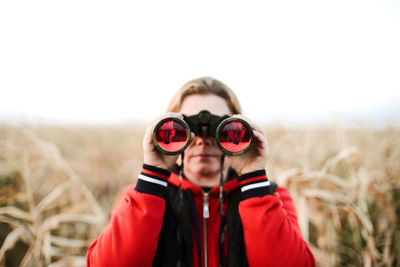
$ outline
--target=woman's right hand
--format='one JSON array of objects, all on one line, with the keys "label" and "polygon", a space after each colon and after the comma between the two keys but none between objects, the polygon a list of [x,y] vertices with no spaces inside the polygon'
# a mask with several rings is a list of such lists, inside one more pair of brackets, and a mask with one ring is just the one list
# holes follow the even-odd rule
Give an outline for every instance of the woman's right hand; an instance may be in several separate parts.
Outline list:
[{"label": "woman's right hand", "polygon": [[179,155],[167,155],[159,151],[155,146],[152,138],[154,129],[158,122],[165,118],[170,117],[176,117],[183,120],[183,116],[178,113],[170,112],[158,117],[148,124],[146,130],[143,142],[144,164],[152,165],[163,169],[169,170],[173,167],[176,162]]}]

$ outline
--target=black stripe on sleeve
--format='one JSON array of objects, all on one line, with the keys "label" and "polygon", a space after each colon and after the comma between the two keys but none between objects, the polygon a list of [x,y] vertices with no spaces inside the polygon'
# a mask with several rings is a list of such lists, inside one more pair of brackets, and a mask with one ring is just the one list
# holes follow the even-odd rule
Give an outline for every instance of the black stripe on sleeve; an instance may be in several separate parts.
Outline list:
[{"label": "black stripe on sleeve", "polygon": [[171,172],[165,169],[159,168],[158,167],[146,164],[143,164],[143,168],[150,171],[158,173],[167,177],[169,177]]},{"label": "black stripe on sleeve", "polygon": [[262,197],[268,195],[273,195],[275,191],[275,188],[272,186],[263,186],[265,187],[261,187],[247,190],[247,191],[242,192],[241,199],[242,201],[253,197]]},{"label": "black stripe on sleeve", "polygon": [[247,179],[253,178],[256,177],[265,175],[266,177],[266,173],[265,169],[261,170],[258,170],[253,172],[247,173],[237,177],[238,182],[241,182]]}]

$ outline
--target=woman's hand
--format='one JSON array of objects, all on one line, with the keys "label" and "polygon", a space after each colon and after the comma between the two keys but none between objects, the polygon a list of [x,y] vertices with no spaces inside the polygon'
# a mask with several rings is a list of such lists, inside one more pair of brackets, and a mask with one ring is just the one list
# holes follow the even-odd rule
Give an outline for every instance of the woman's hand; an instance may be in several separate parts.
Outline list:
[{"label": "woman's hand", "polygon": [[268,146],[267,141],[261,129],[255,124],[247,118],[246,118],[241,115],[233,115],[232,117],[240,118],[248,122],[252,129],[253,129],[254,137],[253,143],[251,149],[247,152],[241,155],[237,156],[227,156],[234,170],[240,175],[262,169],[265,169],[268,155]]},{"label": "woman's hand", "polygon": [[179,118],[183,120],[182,114],[170,112],[158,117],[148,124],[146,130],[143,142],[144,164],[155,166],[163,169],[170,170],[174,165],[179,155],[167,155],[160,152],[155,146],[152,138],[154,129],[158,122],[165,118],[170,117],[175,117]]}]

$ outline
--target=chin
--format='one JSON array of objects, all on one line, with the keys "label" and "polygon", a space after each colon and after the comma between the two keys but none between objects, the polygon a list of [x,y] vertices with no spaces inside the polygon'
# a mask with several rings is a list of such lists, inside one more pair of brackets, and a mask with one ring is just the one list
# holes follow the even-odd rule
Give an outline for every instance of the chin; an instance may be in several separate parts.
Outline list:
[{"label": "chin", "polygon": [[220,171],[220,167],[219,164],[214,163],[200,162],[199,163],[195,163],[196,168],[192,168],[193,171],[198,173],[202,175],[215,174],[213,173],[218,172]]}]

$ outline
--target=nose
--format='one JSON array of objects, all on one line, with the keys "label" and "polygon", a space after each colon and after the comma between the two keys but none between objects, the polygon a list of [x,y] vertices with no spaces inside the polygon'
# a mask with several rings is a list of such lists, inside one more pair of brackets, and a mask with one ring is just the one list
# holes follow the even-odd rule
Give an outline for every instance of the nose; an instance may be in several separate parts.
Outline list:
[{"label": "nose", "polygon": [[212,138],[208,136],[204,136],[198,135],[194,138],[194,144],[198,146],[204,145],[207,146],[211,146],[213,144],[212,139]]}]

